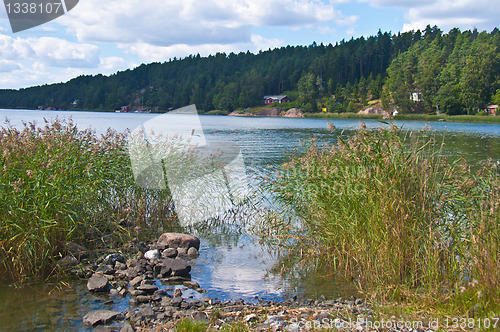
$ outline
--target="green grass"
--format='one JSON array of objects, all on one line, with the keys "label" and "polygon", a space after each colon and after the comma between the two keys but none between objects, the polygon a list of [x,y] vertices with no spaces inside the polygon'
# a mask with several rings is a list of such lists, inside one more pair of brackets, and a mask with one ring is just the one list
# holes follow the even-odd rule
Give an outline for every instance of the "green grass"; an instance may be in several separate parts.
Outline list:
[{"label": "green grass", "polygon": [[[319,147],[312,141],[305,154],[295,157],[283,165],[281,175],[269,185],[281,205],[263,224],[261,232],[281,248],[283,261],[294,261],[293,268],[334,273],[352,280],[366,293],[376,299],[418,303],[460,314],[470,314],[470,308],[476,306],[475,315],[487,315],[498,308],[500,297],[500,181],[498,164],[487,162],[475,173],[462,161],[449,161],[441,157],[441,142],[437,142],[427,133],[405,133],[393,126],[370,131],[362,128],[350,139],[339,138],[335,146]],[[298,214],[298,219],[290,219],[291,212]]]},{"label": "green grass", "polygon": [[171,216],[172,206],[169,195],[165,192],[141,189],[135,185],[127,150],[125,135],[109,130],[106,134],[99,137],[90,130],[80,130],[70,121],[56,121],[41,127],[26,123],[23,129],[18,129],[8,126],[0,129],[0,256],[0,278],[15,282],[44,279],[58,272],[56,263],[65,253],[65,242],[74,241],[90,248],[117,246],[129,237],[129,231],[121,226],[120,221],[128,221],[138,226],[153,219]]},{"label": "green grass", "polygon": [[[455,115],[451,116],[445,115],[410,114],[399,114],[393,119],[400,120],[408,120],[431,121],[439,121],[462,122],[494,123],[500,123],[500,116],[492,116],[470,115]],[[384,115],[377,115],[375,114],[371,115],[345,112],[345,113],[322,113],[304,113],[306,118],[322,118],[345,119],[382,119]]]}]

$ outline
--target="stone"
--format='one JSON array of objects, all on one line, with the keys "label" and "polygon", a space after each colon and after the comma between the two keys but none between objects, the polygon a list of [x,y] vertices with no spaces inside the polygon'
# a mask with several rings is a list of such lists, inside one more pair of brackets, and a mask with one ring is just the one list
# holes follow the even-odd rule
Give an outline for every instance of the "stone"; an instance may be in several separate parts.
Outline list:
[{"label": "stone", "polygon": [[146,294],[144,291],[140,290],[131,290],[130,293],[131,296],[135,296],[135,297],[143,295],[147,295]]},{"label": "stone", "polygon": [[183,281],[183,285],[187,287],[187,288],[194,289],[200,288],[200,285],[196,282],[189,281],[185,281],[184,283]]},{"label": "stone", "polygon": [[160,272],[164,278],[169,276],[168,272],[169,268],[171,271],[170,276],[188,276],[191,270],[191,266],[185,260],[177,258],[174,259],[168,258],[162,260],[159,264],[161,267]]},{"label": "stone", "polygon": [[132,287],[136,287],[136,286],[140,285],[143,279],[139,276],[138,276],[134,278],[129,282]]},{"label": "stone", "polygon": [[108,275],[113,275],[116,271],[109,265],[105,264],[101,264],[97,269],[96,272]]},{"label": "stone", "polygon": [[111,323],[112,321],[119,320],[123,319],[124,315],[120,312],[113,311],[109,310],[95,310],[86,314],[83,318],[83,324],[90,326],[94,326]]},{"label": "stone", "polygon": [[126,264],[117,261],[114,266],[115,269],[118,270],[126,270],[127,268]]},{"label": "stone", "polygon": [[92,292],[105,292],[109,291],[109,279],[104,276],[96,274],[95,274],[88,280],[87,285],[87,289]]},{"label": "stone", "polygon": [[120,332],[134,332],[134,329],[131,324],[127,321],[126,320],[123,324],[123,325],[120,330]]},{"label": "stone", "polygon": [[144,295],[140,295],[136,297],[137,302],[140,303],[149,303],[151,298],[148,296]]},{"label": "stone", "polygon": [[79,263],[78,259],[71,255],[67,255],[58,261],[58,264],[62,266],[75,266],[79,264]]},{"label": "stone", "polygon": [[145,253],[144,256],[146,259],[151,260],[160,258],[160,253],[158,249],[153,249],[155,250],[150,250]]},{"label": "stone", "polygon": [[182,302],[183,302],[183,298],[181,297],[174,297],[170,302],[170,306],[175,307],[180,307]]},{"label": "stone", "polygon": [[76,242],[68,242],[66,245],[66,251],[74,257],[78,259],[79,260],[83,258],[87,258],[88,256],[88,250],[84,247],[75,243]]},{"label": "stone", "polygon": [[177,249],[175,248],[167,248],[169,249],[165,249],[162,253],[162,257],[167,258],[175,258],[177,255]]},{"label": "stone", "polygon": [[104,263],[109,265],[113,265],[117,262],[125,263],[126,261],[124,257],[124,256],[119,253],[114,253],[107,255],[104,259]]},{"label": "stone", "polygon": [[158,244],[163,244],[167,245],[171,248],[184,248],[188,249],[192,247],[196,248],[199,251],[200,241],[197,237],[190,235],[179,233],[163,233],[158,240]]},{"label": "stone", "polygon": [[144,284],[145,285],[138,286],[137,289],[138,290],[145,292],[145,293],[150,295],[154,293],[157,289],[158,291],[158,287],[154,285]]},{"label": "stone", "polygon": [[134,317],[136,321],[144,321],[152,319],[155,317],[155,314],[153,310],[150,306],[146,306],[144,307],[143,307],[135,313]]},{"label": "stone", "polygon": [[176,288],[173,293],[173,297],[175,298],[180,297],[182,297],[182,292],[180,288]]},{"label": "stone", "polygon": [[197,249],[193,247],[192,247],[188,249],[187,254],[188,258],[193,259],[199,257],[199,253]]},{"label": "stone", "polygon": [[92,332],[119,332],[120,330],[121,329],[117,326],[99,326],[92,330]]}]

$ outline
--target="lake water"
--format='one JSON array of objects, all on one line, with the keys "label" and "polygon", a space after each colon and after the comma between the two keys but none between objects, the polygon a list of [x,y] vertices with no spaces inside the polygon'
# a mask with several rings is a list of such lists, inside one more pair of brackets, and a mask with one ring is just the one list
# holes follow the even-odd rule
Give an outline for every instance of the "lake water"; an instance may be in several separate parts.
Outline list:
[{"label": "lake water", "polygon": [[[300,292],[309,298],[322,294],[333,297],[348,291],[334,282],[310,277],[306,280],[285,280],[268,272],[275,262],[275,257],[260,245],[256,239],[246,234],[238,238],[216,242],[202,240],[200,256],[193,264],[192,279],[209,292],[204,295],[224,300],[243,298],[249,301],[257,296],[270,299],[280,299],[292,292]],[[252,118],[217,116],[201,116],[200,120],[207,140],[232,142],[240,146],[249,176],[271,171],[272,166],[286,161],[288,153],[303,149],[300,144],[315,135],[319,142],[335,143],[337,135],[349,135],[359,127],[359,121],[347,119],[331,120],[315,119],[267,118]],[[51,291],[50,287],[38,287],[21,290],[14,290],[0,286],[0,330],[84,330],[81,324],[83,315],[90,310],[104,307],[103,300],[85,291],[85,282],[74,282],[69,289]],[[418,130],[428,127],[433,131],[438,139],[445,137],[445,153],[450,156],[464,156],[472,165],[487,159],[500,160],[500,125],[450,122],[395,121],[396,125],[408,130]],[[0,121],[8,117],[11,125],[18,127],[24,122],[35,122],[39,125],[44,125],[44,119],[67,118],[71,117],[81,130],[90,126],[98,133],[103,133],[110,127],[118,131],[132,130],[147,121],[155,118],[156,114],[9,110],[0,110]],[[128,298],[115,297],[113,304],[104,306],[109,309],[124,310],[127,306]],[[372,129],[383,125],[379,121],[365,120],[367,127]],[[330,120],[337,127],[334,132],[327,131],[327,124]]]}]

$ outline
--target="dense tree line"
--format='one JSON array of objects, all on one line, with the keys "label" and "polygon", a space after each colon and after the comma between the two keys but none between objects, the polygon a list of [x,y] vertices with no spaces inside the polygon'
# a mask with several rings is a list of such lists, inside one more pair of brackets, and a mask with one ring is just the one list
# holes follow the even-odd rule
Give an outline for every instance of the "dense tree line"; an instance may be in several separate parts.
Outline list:
[{"label": "dense tree line", "polygon": [[[432,28],[428,27],[425,31],[423,38],[393,60],[387,71],[388,75],[387,83],[388,91],[394,100],[395,105],[403,112],[440,112],[450,114],[476,114],[489,103],[500,102],[500,32],[496,27],[491,33],[474,31],[467,31],[461,32],[457,29],[451,30],[448,34],[444,34],[436,27]],[[409,97],[416,93],[414,100]]]},{"label": "dense tree line", "polygon": [[[116,109],[124,105],[150,108],[157,107],[162,110],[196,104],[200,110],[230,110],[260,105],[264,95],[288,94],[296,105],[310,111],[318,110],[318,104],[332,111],[352,111],[369,100],[381,98],[388,104],[393,100],[397,106],[406,111],[428,111],[437,105],[445,112],[462,112],[463,107],[472,109],[487,101],[498,86],[498,29],[491,33],[461,32],[456,29],[444,36],[439,29],[429,27],[425,30],[394,34],[378,32],[375,36],[359,38],[328,45],[288,46],[253,54],[249,52],[236,54],[219,53],[206,57],[198,55],[161,63],[144,64],[132,70],[125,70],[109,76],[81,76],[64,83],[39,86],[16,90],[0,90],[0,108],[33,108],[50,106],[70,110],[72,100],[78,99],[77,109]],[[410,94],[416,90],[420,91],[423,99],[422,105],[415,105],[410,102]],[[458,90],[461,94],[460,98],[451,98]],[[482,89],[473,89],[479,85]]]}]

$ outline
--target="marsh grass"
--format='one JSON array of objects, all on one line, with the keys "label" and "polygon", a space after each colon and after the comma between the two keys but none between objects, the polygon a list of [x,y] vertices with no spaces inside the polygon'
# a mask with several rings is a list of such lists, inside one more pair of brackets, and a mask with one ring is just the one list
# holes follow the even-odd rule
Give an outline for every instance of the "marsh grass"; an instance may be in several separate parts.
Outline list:
[{"label": "marsh grass", "polygon": [[261,226],[260,232],[280,248],[283,261],[282,268],[292,265],[293,269],[314,270],[338,275],[353,281],[364,291],[380,300],[416,301],[453,308],[462,312],[477,304],[483,313],[496,307],[499,297],[500,237],[500,184],[497,164],[486,161],[478,172],[473,172],[463,160],[449,161],[442,157],[442,142],[437,142],[429,132],[413,133],[404,132],[392,125],[376,130],[367,130],[364,126],[354,135],[347,139],[338,136],[337,145],[318,147],[313,138],[305,154],[291,157],[290,161],[284,164],[277,179],[269,184],[281,208],[272,212],[269,217]]},{"label": "marsh grass", "polygon": [[0,278],[18,282],[45,278],[57,272],[57,261],[64,254],[66,241],[74,241],[90,248],[118,245],[130,236],[129,228],[124,227],[127,223],[138,226],[153,218],[164,218],[173,215],[169,193],[141,189],[135,185],[126,148],[125,134],[109,131],[99,137],[90,129],[80,130],[69,120],[57,120],[40,127],[33,123],[27,124],[20,130],[8,125],[0,129]]}]

